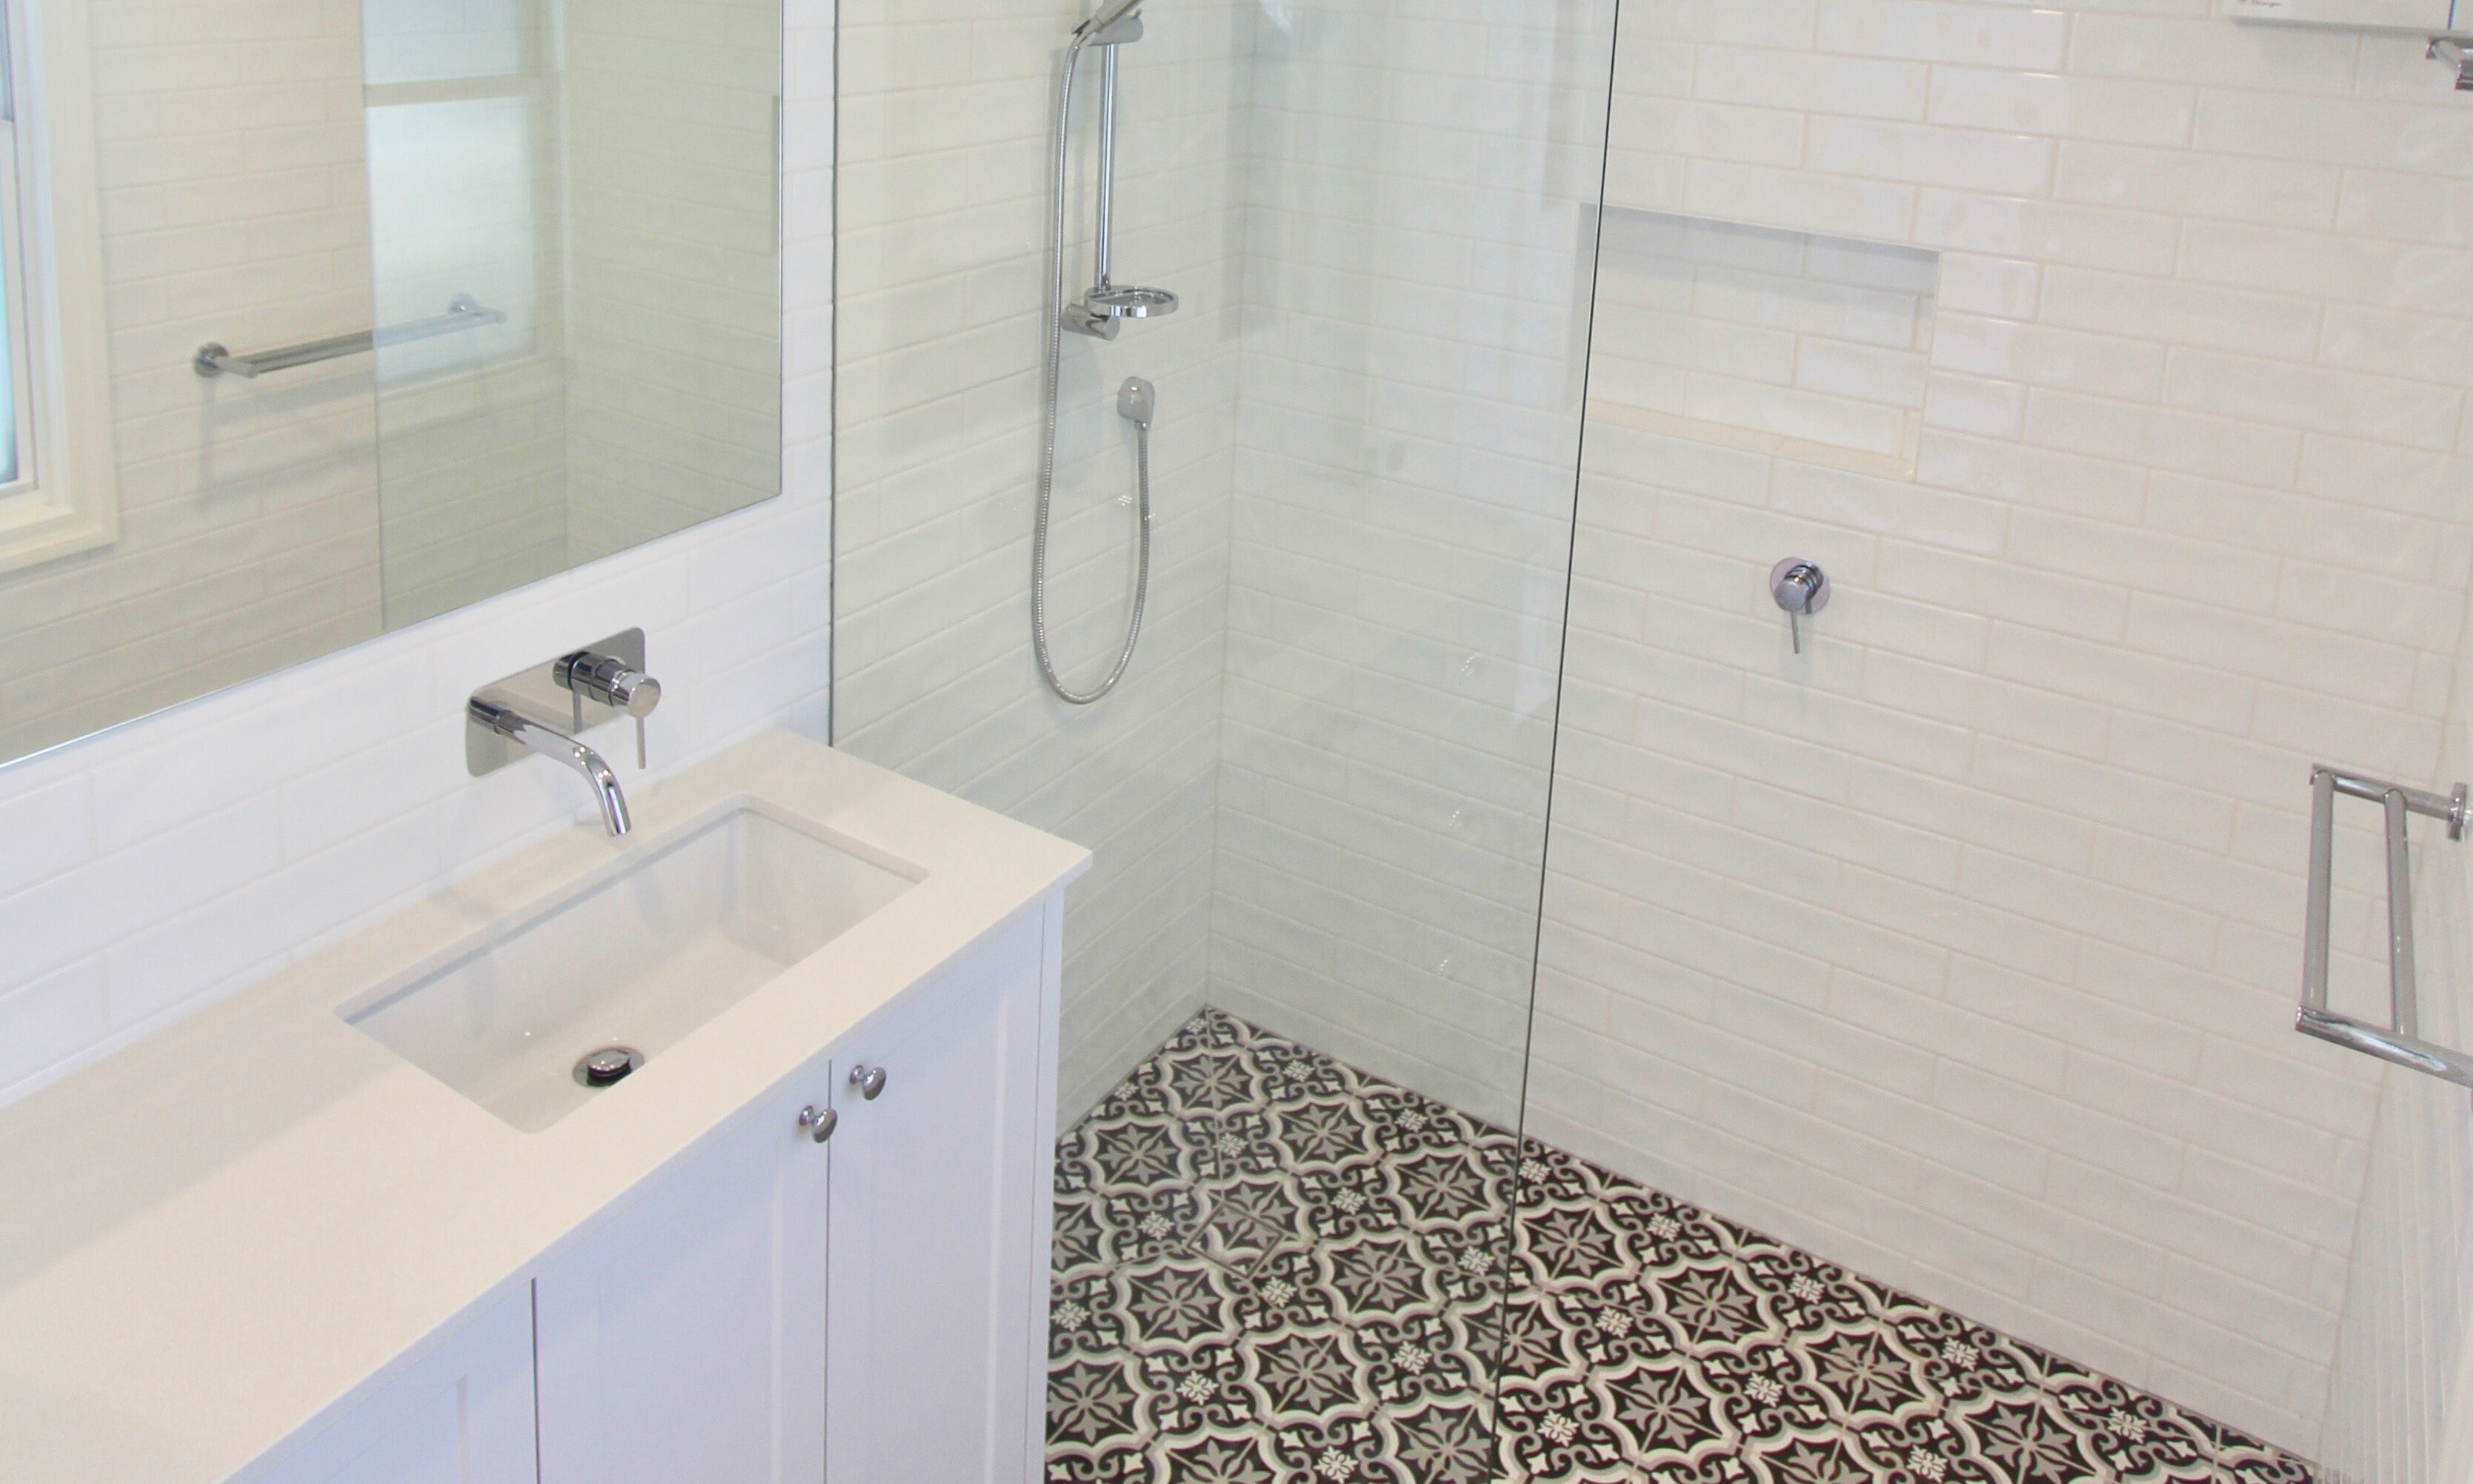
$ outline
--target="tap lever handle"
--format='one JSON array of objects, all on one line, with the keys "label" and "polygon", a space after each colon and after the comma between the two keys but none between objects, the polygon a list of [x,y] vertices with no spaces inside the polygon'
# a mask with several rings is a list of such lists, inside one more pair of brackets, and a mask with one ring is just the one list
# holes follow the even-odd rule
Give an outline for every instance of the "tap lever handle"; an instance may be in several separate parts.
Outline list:
[{"label": "tap lever handle", "polygon": [[659,706],[662,693],[660,682],[614,657],[582,649],[559,659],[555,673],[559,683],[579,698],[587,697],[628,713],[640,721]]}]

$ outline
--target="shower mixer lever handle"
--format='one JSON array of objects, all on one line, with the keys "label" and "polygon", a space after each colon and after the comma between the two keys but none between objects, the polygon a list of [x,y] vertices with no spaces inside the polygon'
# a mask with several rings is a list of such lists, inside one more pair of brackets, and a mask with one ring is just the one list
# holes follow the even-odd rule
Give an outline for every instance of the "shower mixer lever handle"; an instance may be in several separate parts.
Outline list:
[{"label": "shower mixer lever handle", "polygon": [[1819,566],[1800,557],[1789,557],[1772,567],[1769,579],[1770,592],[1778,607],[1789,614],[1793,652],[1800,655],[1800,619],[1816,613],[1826,607],[1832,593],[1826,573]]}]

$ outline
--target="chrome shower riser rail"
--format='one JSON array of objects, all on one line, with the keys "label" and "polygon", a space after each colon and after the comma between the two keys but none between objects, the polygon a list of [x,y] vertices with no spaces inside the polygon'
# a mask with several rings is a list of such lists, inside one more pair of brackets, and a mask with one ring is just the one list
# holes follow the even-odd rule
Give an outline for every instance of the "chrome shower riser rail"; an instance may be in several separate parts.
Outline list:
[{"label": "chrome shower riser rail", "polygon": [[483,307],[470,295],[457,295],[441,316],[370,331],[357,332],[245,355],[235,355],[219,343],[208,342],[199,348],[192,362],[196,374],[208,379],[228,374],[252,380],[262,374],[365,352],[380,347],[438,337],[485,324],[504,323],[505,313]]},{"label": "chrome shower riser rail", "polygon": [[[2473,1089],[2473,1056],[2420,1039],[2410,874],[2409,823],[2414,813],[2445,822],[2450,840],[2462,841],[2473,805],[2473,790],[2460,783],[2451,798],[2353,775],[2321,765],[2312,772],[2314,800],[2304,951],[2304,981],[2296,1031]],[[2328,1008],[2335,801],[2341,795],[2380,803],[2385,817],[2389,976],[2389,1025],[2382,1027],[2334,1011]]]}]

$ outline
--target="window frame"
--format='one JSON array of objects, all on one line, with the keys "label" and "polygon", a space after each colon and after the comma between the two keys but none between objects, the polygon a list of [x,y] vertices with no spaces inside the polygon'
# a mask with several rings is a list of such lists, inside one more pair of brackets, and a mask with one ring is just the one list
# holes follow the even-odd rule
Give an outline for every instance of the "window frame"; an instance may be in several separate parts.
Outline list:
[{"label": "window frame", "polygon": [[[0,0],[0,23],[6,23],[6,79],[15,191],[0,217],[19,248],[9,277],[11,358],[23,371],[16,378],[19,481],[0,488],[0,573],[113,543],[119,537],[108,323],[105,296],[86,0]],[[12,173],[0,167],[0,184]]]}]

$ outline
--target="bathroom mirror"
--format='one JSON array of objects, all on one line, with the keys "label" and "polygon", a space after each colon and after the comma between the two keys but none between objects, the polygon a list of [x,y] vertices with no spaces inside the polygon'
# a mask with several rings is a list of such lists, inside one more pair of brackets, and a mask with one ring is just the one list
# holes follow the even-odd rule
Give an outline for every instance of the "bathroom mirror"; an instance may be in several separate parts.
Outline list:
[{"label": "bathroom mirror", "polygon": [[783,12],[779,0],[399,0],[268,8],[241,0],[132,0],[108,7],[10,0],[8,21],[37,43],[9,47],[14,111],[0,194],[9,352],[0,400],[20,414],[0,462],[0,762],[441,613],[777,495],[780,489],[780,145]]}]

